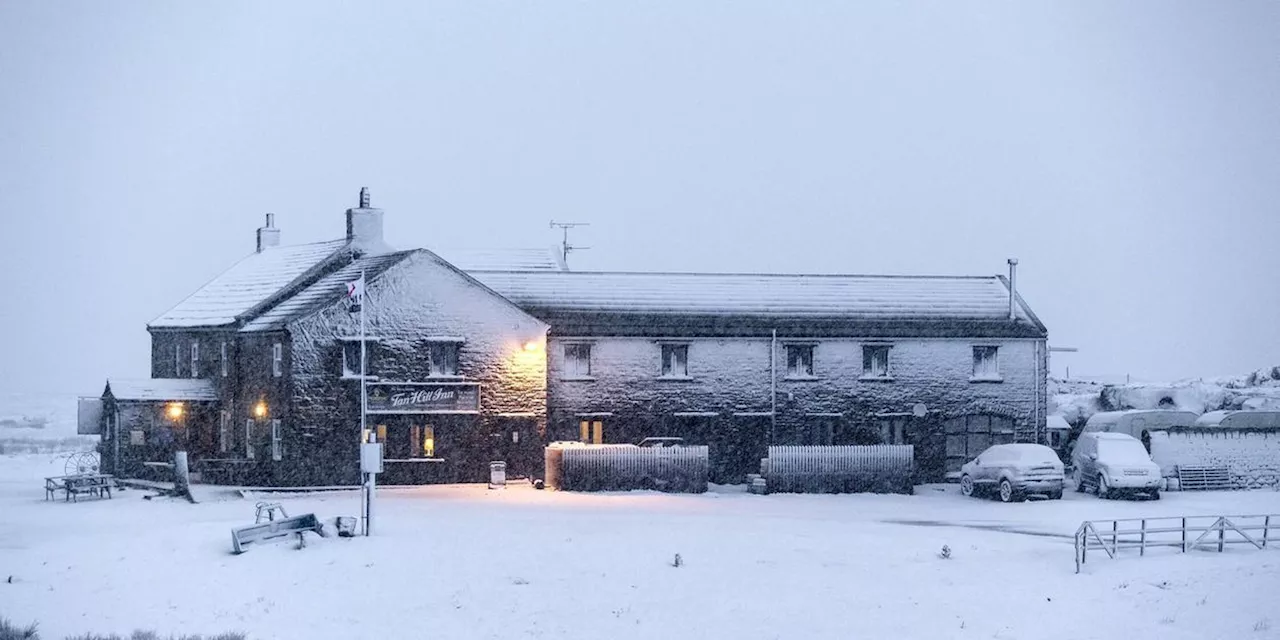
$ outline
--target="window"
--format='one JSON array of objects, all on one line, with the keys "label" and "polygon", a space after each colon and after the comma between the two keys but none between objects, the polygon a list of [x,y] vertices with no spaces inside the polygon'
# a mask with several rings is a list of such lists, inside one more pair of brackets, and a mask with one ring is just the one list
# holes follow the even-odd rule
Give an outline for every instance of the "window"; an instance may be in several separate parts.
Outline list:
[{"label": "window", "polygon": [[842,422],[840,416],[811,415],[806,417],[805,431],[803,435],[804,445],[814,445],[825,446],[834,444]]},{"label": "window", "polygon": [[283,373],[283,349],[281,343],[275,343],[272,347],[272,373],[274,377],[281,377]]},{"label": "window", "polygon": [[[361,374],[361,341],[357,340],[346,340],[342,342],[342,376],[349,378],[359,378]],[[364,370],[366,376],[373,377],[373,350],[374,344],[372,340],[366,340]]]},{"label": "window", "polygon": [[786,345],[787,363],[787,376],[793,378],[800,378],[813,377],[813,353],[814,349],[813,345],[797,345]]},{"label": "window", "polygon": [[863,378],[886,378],[890,377],[889,364],[889,357],[891,346],[887,345],[863,345]]},{"label": "window", "polygon": [[591,376],[591,344],[586,343],[582,344],[565,344],[565,377],[572,378],[585,378]]},{"label": "window", "polygon": [[174,377],[182,377],[182,371],[183,355],[181,345],[175,344],[174,351],[174,360],[175,364]]},{"label": "window", "polygon": [[190,377],[195,378],[199,377],[199,361],[200,355],[198,342],[192,342],[190,349]]},{"label": "window", "polygon": [[254,425],[254,419],[247,419],[245,425],[245,431],[244,435],[245,443],[245,452],[246,458],[251,460],[255,458],[255,452],[253,447],[252,436]]},{"label": "window", "polygon": [[599,420],[580,420],[579,426],[580,428],[580,441],[584,443],[593,444],[603,444],[603,422]]},{"label": "window", "polygon": [[661,346],[661,355],[662,359],[661,374],[664,377],[672,377],[679,378],[688,377],[688,370],[687,366],[688,356],[688,345],[665,344]]},{"label": "window", "polygon": [[430,342],[429,347],[429,376],[457,376],[459,371],[458,360],[459,344],[454,342]]},{"label": "window", "polygon": [[425,458],[436,458],[435,448],[434,427],[430,425],[421,426],[412,424],[409,431],[410,435],[410,452],[411,457]]},{"label": "window", "polygon": [[998,366],[998,348],[994,346],[975,346],[973,349],[973,365],[972,378],[975,380],[1000,380],[1000,376]]},{"label": "window", "polygon": [[226,341],[223,341],[220,346],[220,366],[221,370],[220,372],[222,377],[227,377],[229,373],[228,350],[228,346]]},{"label": "window", "polygon": [[223,410],[220,415],[219,432],[219,449],[220,453],[226,453],[230,450],[232,445],[231,440],[231,427],[232,417],[231,412]]},{"label": "window", "polygon": [[282,444],[281,422],[280,419],[273,419],[270,421],[271,433],[271,443],[272,461],[278,461],[282,460],[283,449]]},{"label": "window", "polygon": [[139,429],[130,430],[130,446],[144,446],[146,442],[144,431]]}]

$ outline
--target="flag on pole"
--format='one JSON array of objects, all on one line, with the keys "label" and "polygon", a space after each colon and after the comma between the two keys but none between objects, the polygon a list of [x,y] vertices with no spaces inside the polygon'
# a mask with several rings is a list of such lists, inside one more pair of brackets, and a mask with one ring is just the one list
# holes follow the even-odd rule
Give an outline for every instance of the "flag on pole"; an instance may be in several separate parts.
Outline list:
[{"label": "flag on pole", "polygon": [[354,313],[360,311],[365,291],[365,280],[363,272],[359,279],[347,283],[347,298],[350,299],[349,311]]}]

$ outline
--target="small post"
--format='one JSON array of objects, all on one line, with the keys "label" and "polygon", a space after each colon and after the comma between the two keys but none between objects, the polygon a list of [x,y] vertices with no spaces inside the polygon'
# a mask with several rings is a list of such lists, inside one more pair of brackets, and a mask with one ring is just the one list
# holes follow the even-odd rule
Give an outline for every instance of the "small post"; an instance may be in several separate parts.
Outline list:
[{"label": "small post", "polygon": [[1182,542],[1181,549],[1184,554],[1187,550],[1187,543],[1186,539],[1187,535],[1187,529],[1186,516],[1181,519],[1181,530]]},{"label": "small post", "polygon": [[1145,554],[1146,531],[1145,528],[1146,522],[1145,518],[1141,520],[1140,554],[1140,556],[1144,556]]},{"label": "small post", "polygon": [[1270,515],[1266,515],[1264,519],[1264,523],[1262,541],[1262,545],[1265,549],[1267,543],[1267,539],[1269,530]]},{"label": "small post", "polygon": [[1218,550],[1220,553],[1224,551],[1225,535],[1225,518],[1219,518],[1218,523]]},{"label": "small post", "polygon": [[176,451],[174,457],[175,493],[180,496],[183,497],[194,503],[190,490],[188,460],[186,451]]},{"label": "small post", "polygon": [[1118,520],[1113,520],[1112,545],[1112,556],[1113,558],[1118,549],[1117,545],[1118,539]]}]

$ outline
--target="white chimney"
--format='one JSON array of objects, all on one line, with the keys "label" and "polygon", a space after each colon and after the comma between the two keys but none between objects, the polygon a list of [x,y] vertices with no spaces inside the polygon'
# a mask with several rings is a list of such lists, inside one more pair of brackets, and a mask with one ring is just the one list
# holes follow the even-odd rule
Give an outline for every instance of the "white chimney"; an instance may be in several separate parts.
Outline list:
[{"label": "white chimney", "polygon": [[1015,309],[1016,301],[1016,268],[1019,261],[1015,258],[1009,258],[1007,262],[1009,266],[1009,321],[1016,321],[1016,313]]},{"label": "white chimney", "polygon": [[360,192],[359,207],[346,210],[346,237],[356,248],[375,253],[389,250],[383,239],[383,213],[382,209],[370,208],[369,188],[363,187]]},{"label": "white chimney", "polygon": [[280,242],[280,230],[274,226],[274,213],[267,213],[265,216],[265,225],[257,230],[257,246],[256,250],[259,254],[266,248],[279,246]]}]

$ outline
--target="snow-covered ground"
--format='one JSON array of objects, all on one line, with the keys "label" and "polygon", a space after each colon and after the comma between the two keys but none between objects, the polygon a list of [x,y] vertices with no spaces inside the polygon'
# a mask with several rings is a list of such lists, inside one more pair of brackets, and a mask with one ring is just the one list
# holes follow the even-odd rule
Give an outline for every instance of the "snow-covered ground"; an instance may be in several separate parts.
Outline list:
[{"label": "snow-covered ground", "polygon": [[[1280,513],[1280,492],[1167,494],[1161,502],[1104,501],[1070,492],[1065,500],[1008,505],[963,498],[950,486],[922,486],[916,496],[760,496],[731,492],[697,495],[557,493],[516,486],[492,492],[479,485],[382,490],[373,538],[310,538],[305,550],[288,540],[230,555],[229,529],[252,522],[255,500],[223,489],[198,486],[199,505],[173,500],[147,501],[134,489],[112,499],[77,503],[43,502],[41,477],[61,472],[49,455],[0,456],[0,614],[20,624],[38,620],[45,639],[92,631],[126,632],[139,627],[169,632],[245,631],[253,638],[1025,638],[1131,638],[1280,638],[1280,613],[1274,595],[1280,584],[1280,553],[1235,547],[1226,553],[1157,551],[1145,557],[1094,558],[1075,576],[1070,535],[1084,519],[1190,514]],[[357,495],[350,493],[268,498],[282,501],[292,514],[312,512],[323,518],[357,513]],[[949,560],[938,557],[943,544],[952,550]],[[684,566],[671,566],[677,552]]]},{"label": "snow-covered ground", "polygon": [[59,393],[0,393],[0,454],[69,452],[91,450],[97,442],[97,437],[77,435],[76,416],[77,408],[75,395]]}]

